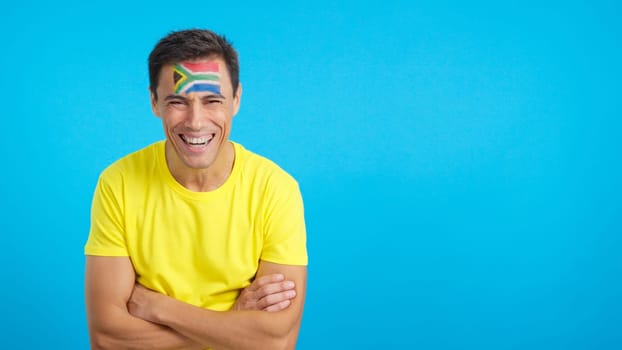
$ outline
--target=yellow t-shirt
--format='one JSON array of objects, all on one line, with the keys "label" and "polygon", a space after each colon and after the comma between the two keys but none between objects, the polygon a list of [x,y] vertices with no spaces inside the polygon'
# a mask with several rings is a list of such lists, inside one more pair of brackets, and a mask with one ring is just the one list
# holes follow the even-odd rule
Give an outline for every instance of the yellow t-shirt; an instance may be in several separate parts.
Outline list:
[{"label": "yellow t-shirt", "polygon": [[165,160],[164,141],[160,141],[119,160],[102,172],[93,197],[90,234],[85,247],[85,254],[103,256],[129,256],[136,272],[138,282],[149,288],[194,305],[220,311],[229,310],[243,288],[249,285],[254,277],[260,260],[289,265],[307,265],[306,236],[302,200],[297,182],[288,174],[271,161],[253,153],[234,142],[235,160],[231,174],[224,184],[216,190],[208,192],[193,192],[180,185],[171,175]]}]

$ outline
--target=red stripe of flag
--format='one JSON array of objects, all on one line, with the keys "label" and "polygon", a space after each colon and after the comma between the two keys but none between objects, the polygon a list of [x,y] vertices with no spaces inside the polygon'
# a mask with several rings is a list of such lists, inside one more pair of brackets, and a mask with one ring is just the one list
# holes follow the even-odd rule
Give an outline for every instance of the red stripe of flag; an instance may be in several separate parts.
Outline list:
[{"label": "red stripe of flag", "polygon": [[190,70],[194,72],[219,72],[219,68],[218,63],[214,62],[185,62],[181,64]]}]

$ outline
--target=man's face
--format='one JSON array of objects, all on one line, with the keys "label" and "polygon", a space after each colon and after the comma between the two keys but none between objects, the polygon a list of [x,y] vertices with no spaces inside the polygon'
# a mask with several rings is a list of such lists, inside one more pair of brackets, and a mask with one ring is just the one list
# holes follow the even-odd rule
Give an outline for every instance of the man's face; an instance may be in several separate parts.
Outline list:
[{"label": "man's face", "polygon": [[152,109],[155,115],[161,118],[168,145],[174,152],[167,152],[170,156],[177,157],[186,167],[194,169],[206,169],[212,165],[226,144],[230,134],[232,118],[237,112],[239,108],[241,90],[234,94],[226,65],[220,57],[212,57],[205,59],[181,62],[162,67],[157,88],[157,102],[153,93],[151,95]]}]

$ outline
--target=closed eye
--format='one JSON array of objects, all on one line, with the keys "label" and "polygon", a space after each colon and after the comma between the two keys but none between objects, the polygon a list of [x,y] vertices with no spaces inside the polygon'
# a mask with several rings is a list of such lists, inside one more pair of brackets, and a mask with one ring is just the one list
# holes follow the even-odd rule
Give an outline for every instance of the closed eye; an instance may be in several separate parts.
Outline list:
[{"label": "closed eye", "polygon": [[207,105],[208,104],[219,104],[223,103],[223,98],[220,98],[216,96],[207,96],[202,99],[202,103]]},{"label": "closed eye", "polygon": [[181,106],[186,105],[189,103],[188,102],[184,97],[177,95],[170,95],[165,97],[165,101],[167,102],[167,105],[176,106]]}]

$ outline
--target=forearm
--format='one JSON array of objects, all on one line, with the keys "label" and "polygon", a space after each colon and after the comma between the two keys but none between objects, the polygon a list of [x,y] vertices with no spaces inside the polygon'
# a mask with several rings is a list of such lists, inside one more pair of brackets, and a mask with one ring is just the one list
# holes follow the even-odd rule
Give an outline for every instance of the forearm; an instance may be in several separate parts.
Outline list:
[{"label": "forearm", "polygon": [[170,328],[140,319],[133,316],[123,310],[108,310],[107,322],[91,322],[89,326],[91,345],[92,349],[188,349],[202,349],[204,348],[189,338]]},{"label": "forearm", "polygon": [[287,308],[277,312],[254,311],[214,311],[190,304],[148,289],[138,284],[135,287],[127,304],[129,313],[138,318],[171,328],[180,334],[204,346],[219,349],[233,349],[237,350],[250,349],[294,349],[302,316],[306,283],[306,266],[280,265],[261,261],[258,273],[259,277],[280,271],[294,283],[296,296]]},{"label": "forearm", "polygon": [[213,311],[197,307],[173,299],[169,299],[155,310],[153,316],[153,321],[171,328],[183,335],[201,344],[220,349],[286,349],[294,347],[299,323],[286,322],[279,313],[268,313],[260,311],[231,311],[223,312]]},{"label": "forearm", "polygon": [[129,258],[123,257],[87,256],[86,262],[85,285],[85,299],[91,344],[92,349],[203,349],[197,343],[170,328],[162,326],[134,316],[129,313],[127,303],[131,295],[135,281],[135,272]]}]

